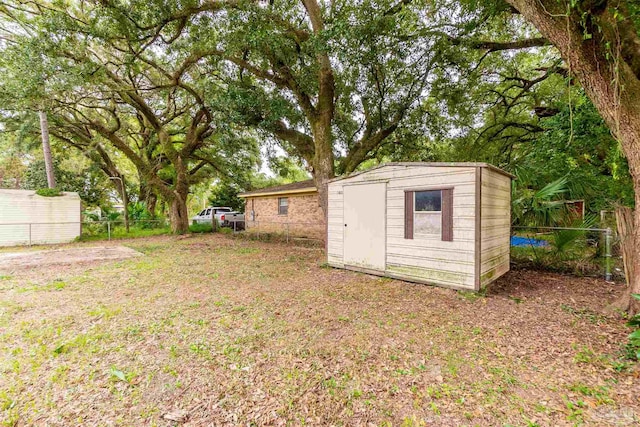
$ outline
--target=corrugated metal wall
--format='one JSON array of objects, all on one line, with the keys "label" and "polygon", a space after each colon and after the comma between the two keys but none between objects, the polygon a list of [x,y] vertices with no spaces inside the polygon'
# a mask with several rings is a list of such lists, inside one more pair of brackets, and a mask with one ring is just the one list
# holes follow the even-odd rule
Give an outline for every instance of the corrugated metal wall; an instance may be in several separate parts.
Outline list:
[{"label": "corrugated metal wall", "polygon": [[81,234],[81,201],[77,193],[65,193],[61,196],[53,197],[44,197],[36,195],[34,190],[14,190],[0,189],[0,246],[35,244],[63,243],[72,241]]}]

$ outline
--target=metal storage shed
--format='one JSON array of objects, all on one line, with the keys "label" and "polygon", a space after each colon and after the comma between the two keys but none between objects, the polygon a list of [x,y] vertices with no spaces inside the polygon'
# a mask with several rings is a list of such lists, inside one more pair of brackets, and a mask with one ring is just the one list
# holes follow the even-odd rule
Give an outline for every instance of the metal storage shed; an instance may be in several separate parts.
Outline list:
[{"label": "metal storage shed", "polygon": [[327,253],[329,265],[399,279],[460,289],[479,290],[508,271],[510,259],[510,200],[512,175],[487,163],[390,163],[330,181],[328,189],[328,218]]},{"label": "metal storage shed", "polygon": [[33,244],[47,244],[71,242],[81,234],[81,200],[76,192],[64,192],[61,196],[51,197],[38,196],[34,190],[18,190],[0,189],[0,246],[7,246]]}]

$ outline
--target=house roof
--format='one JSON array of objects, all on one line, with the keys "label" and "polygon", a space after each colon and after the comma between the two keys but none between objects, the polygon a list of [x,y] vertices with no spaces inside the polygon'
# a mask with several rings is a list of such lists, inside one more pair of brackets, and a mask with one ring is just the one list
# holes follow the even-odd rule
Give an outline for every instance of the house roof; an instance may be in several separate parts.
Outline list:
[{"label": "house roof", "polygon": [[360,174],[369,172],[374,170],[391,166],[420,167],[482,167],[490,169],[509,177],[515,180],[515,176],[497,167],[487,163],[479,162],[391,162],[387,163],[384,163],[366,170],[359,171],[351,173],[351,174],[335,178],[328,181],[331,182],[338,181],[356,176]]},{"label": "house roof", "polygon": [[317,190],[312,179],[281,185],[269,187],[239,194],[239,197],[245,198],[247,197],[276,195],[277,194],[290,194],[301,193],[316,192]]}]

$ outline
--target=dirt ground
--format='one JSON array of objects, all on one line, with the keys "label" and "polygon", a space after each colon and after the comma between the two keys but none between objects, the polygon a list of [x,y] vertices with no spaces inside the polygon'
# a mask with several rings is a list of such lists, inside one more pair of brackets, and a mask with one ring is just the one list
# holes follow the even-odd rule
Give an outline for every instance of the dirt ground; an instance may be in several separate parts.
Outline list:
[{"label": "dirt ground", "polygon": [[81,263],[93,263],[104,261],[125,259],[144,255],[132,249],[124,246],[93,246],[89,247],[80,247],[50,250],[45,250],[6,252],[0,253],[0,273],[9,273],[17,269],[33,267],[42,267],[54,265],[67,265]]},{"label": "dirt ground", "polygon": [[252,242],[214,234],[188,238],[162,237],[118,242],[145,255],[122,260],[30,266],[0,276],[0,422],[6,425],[159,425],[233,425],[574,426],[622,426],[640,423],[640,381],[638,367],[622,357],[622,345],[630,331],[621,319],[605,316],[603,308],[620,293],[621,287],[598,280],[527,271],[512,271],[483,294],[466,293],[326,268],[321,250],[274,243]]}]

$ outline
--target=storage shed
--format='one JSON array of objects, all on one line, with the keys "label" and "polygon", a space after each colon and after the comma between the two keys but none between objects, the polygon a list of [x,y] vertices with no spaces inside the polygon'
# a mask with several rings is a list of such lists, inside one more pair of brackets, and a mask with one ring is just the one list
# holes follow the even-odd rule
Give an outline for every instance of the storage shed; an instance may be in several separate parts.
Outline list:
[{"label": "storage shed", "polygon": [[64,243],[72,241],[81,234],[81,200],[76,192],[66,192],[59,196],[51,197],[38,196],[34,190],[20,190],[0,189],[0,246],[24,245],[29,244],[41,244]]},{"label": "storage shed", "polygon": [[508,271],[510,260],[510,200],[512,175],[487,163],[388,163],[369,170],[332,180],[328,188],[328,220],[327,253],[329,266],[337,267],[416,282],[477,291]]}]

